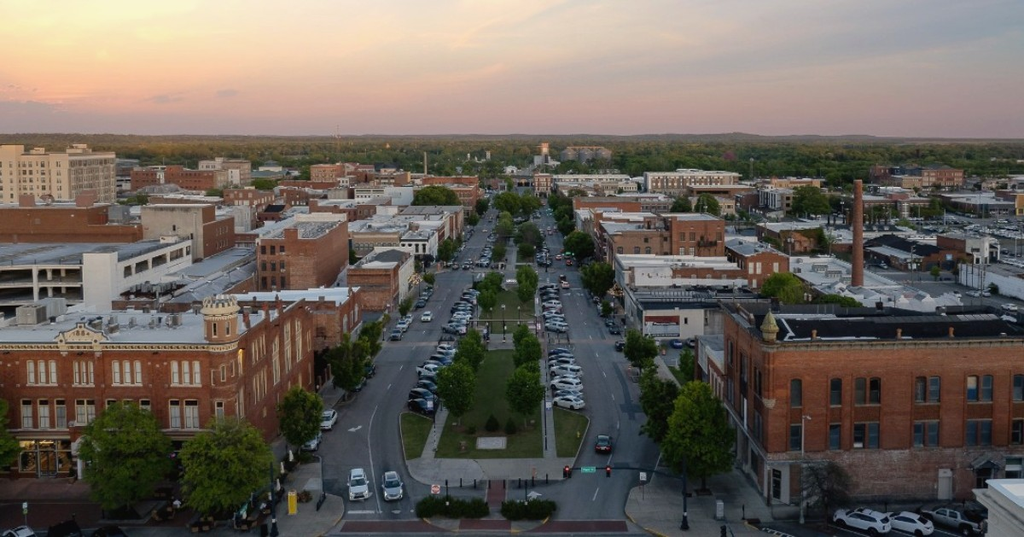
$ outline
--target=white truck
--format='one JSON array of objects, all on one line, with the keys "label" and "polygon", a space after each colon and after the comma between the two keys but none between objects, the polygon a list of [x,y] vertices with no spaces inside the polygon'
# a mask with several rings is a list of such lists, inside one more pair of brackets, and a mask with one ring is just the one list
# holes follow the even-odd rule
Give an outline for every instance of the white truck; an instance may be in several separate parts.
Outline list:
[{"label": "white truck", "polygon": [[922,509],[920,512],[921,515],[933,521],[935,524],[955,529],[960,534],[966,536],[979,535],[983,535],[986,529],[986,524],[984,520],[977,517],[969,517],[963,512],[956,509],[944,507],[933,509]]}]

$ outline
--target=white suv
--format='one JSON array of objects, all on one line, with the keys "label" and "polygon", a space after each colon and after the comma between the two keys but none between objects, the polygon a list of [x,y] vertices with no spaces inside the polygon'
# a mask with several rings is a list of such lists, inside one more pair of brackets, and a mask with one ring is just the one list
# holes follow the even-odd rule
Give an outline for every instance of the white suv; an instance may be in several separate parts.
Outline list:
[{"label": "white suv", "polygon": [[842,509],[836,511],[833,516],[833,522],[842,527],[848,527],[866,531],[871,535],[882,534],[888,534],[891,530],[891,522],[887,514],[880,512],[864,508],[859,508],[849,511]]},{"label": "white suv", "polygon": [[362,468],[355,468],[350,471],[348,483],[348,493],[349,501],[365,500],[370,497],[369,487],[365,472]]}]

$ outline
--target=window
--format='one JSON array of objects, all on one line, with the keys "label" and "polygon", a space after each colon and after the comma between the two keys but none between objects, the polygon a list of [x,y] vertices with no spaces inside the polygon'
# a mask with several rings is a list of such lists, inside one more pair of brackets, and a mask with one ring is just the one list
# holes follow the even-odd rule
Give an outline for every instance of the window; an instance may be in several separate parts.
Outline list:
[{"label": "window", "polygon": [[1014,445],[1020,445],[1024,444],[1024,419],[1013,419],[1011,426],[1011,438],[1010,443]]},{"label": "window", "polygon": [[92,422],[95,418],[95,400],[91,399],[78,399],[76,402],[76,426],[85,426]]},{"label": "window", "polygon": [[[285,254],[285,245],[281,245],[280,247],[279,245],[279,253],[281,254]],[[282,261],[282,269],[284,268],[283,263]]]},{"label": "window", "polygon": [[928,378],[928,402],[935,403],[940,402],[941,392],[941,378],[937,376],[932,376]]},{"label": "window", "polygon": [[878,422],[872,422],[868,423],[860,423],[854,424],[854,430],[853,447],[856,449],[877,449],[879,446],[879,426]]},{"label": "window", "polygon": [[223,419],[225,416],[225,405],[224,401],[215,401],[215,410],[214,414],[215,418],[219,419]]},{"label": "window", "polygon": [[968,420],[965,429],[965,446],[990,446],[992,442],[992,420]]},{"label": "window", "polygon": [[169,428],[174,429],[180,429],[181,427],[180,400],[169,400]]},{"label": "window", "polygon": [[34,427],[33,408],[32,400],[21,400],[21,429],[31,429]]},{"label": "window", "polygon": [[936,376],[928,377],[915,377],[914,397],[916,403],[935,403],[939,402],[940,398],[941,378]]},{"label": "window", "polygon": [[117,361],[112,362],[113,385],[121,385],[121,362]]},{"label": "window", "polygon": [[792,379],[790,382],[790,403],[792,408],[802,407],[802,379]]},{"label": "window", "polygon": [[50,416],[50,408],[48,400],[38,400],[38,429],[51,429]]},{"label": "window", "polygon": [[833,423],[829,425],[829,450],[841,450],[841,424],[837,423]]},{"label": "window", "polygon": [[789,445],[790,451],[802,451],[802,424],[790,424]]},{"label": "window", "polygon": [[993,377],[990,375],[986,375],[981,377],[980,395],[980,400],[983,402],[991,402],[993,394]]},{"label": "window", "polygon": [[65,400],[61,399],[57,399],[55,402],[55,416],[56,420],[55,427],[58,429],[63,429],[67,428],[67,413]]},{"label": "window", "polygon": [[142,385],[142,380],[141,361],[137,359],[134,364],[134,385]]},{"label": "window", "polygon": [[196,386],[201,385],[201,376],[200,361],[192,361],[192,379],[191,383]]},{"label": "window", "polygon": [[913,447],[937,447],[939,434],[939,421],[919,421],[914,423],[913,434]]},{"label": "window", "polygon": [[33,360],[29,360],[26,362],[27,374],[27,385],[36,385],[36,374],[35,363]]},{"label": "window", "polygon": [[855,404],[861,405],[870,404],[880,404],[880,389],[881,379],[876,377],[870,379],[862,377],[855,379]]},{"label": "window", "polygon": [[141,410],[144,410],[148,412],[151,411],[151,404],[150,400],[147,399],[143,399],[139,401],[139,406]]},{"label": "window", "polygon": [[199,422],[198,401],[194,400],[187,400],[185,403],[185,428],[192,429],[197,429],[200,427]]},{"label": "window", "polygon": [[838,378],[832,378],[830,381],[830,406],[842,406],[842,379]]},{"label": "window", "polygon": [[1012,397],[1013,401],[1024,401],[1024,375],[1014,375],[1012,385]]},{"label": "window", "polygon": [[175,385],[180,384],[180,372],[177,361],[170,362],[171,376],[171,384]]},{"label": "window", "polygon": [[633,253],[636,254],[640,254],[640,247],[638,246],[636,246],[632,249],[634,250]]},{"label": "window", "polygon": [[968,402],[978,402],[978,376],[968,376],[966,384],[966,397]]}]

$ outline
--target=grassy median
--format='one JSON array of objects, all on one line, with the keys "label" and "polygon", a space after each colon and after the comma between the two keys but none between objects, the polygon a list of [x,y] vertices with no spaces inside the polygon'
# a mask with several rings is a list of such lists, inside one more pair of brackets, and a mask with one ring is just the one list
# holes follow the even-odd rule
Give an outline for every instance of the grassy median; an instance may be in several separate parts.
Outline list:
[{"label": "grassy median", "polygon": [[423,416],[407,412],[403,412],[400,419],[402,438],[406,459],[412,459],[419,458],[422,454],[433,424],[432,420]]},{"label": "grassy median", "polygon": [[554,420],[556,448],[557,457],[575,457],[586,434],[589,424],[589,419],[580,413],[556,407],[553,412]]}]

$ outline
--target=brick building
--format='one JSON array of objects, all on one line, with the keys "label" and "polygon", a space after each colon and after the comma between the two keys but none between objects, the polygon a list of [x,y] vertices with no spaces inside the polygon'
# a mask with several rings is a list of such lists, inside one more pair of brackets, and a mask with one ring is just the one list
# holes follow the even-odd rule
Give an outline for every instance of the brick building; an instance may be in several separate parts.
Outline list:
[{"label": "brick building", "polygon": [[607,234],[603,241],[608,253],[623,254],[688,255],[703,257],[724,257],[724,220],[710,215],[691,213],[676,213],[645,218],[642,223],[625,226],[605,226]]},{"label": "brick building", "polygon": [[0,363],[4,364],[0,379],[10,407],[8,417],[10,432],[20,441],[22,452],[9,472],[16,477],[66,477],[73,468],[82,476],[81,462],[75,460],[73,447],[84,427],[113,402],[131,401],[152,412],[165,432],[177,446],[202,430],[215,417],[240,417],[253,424],[268,441],[279,433],[275,406],[287,390],[295,386],[313,388],[314,315],[302,300],[288,305],[262,303],[258,309],[242,311],[234,297],[225,295],[207,298],[193,313],[177,314],[118,312],[74,318],[44,325],[0,327]]},{"label": "brick building", "polygon": [[479,185],[479,178],[475,176],[443,177],[431,176],[424,176],[420,180],[422,186],[443,186],[456,193],[463,207],[468,209],[473,210],[477,201],[483,196],[483,191]]},{"label": "brick building", "polygon": [[199,170],[223,170],[227,171],[227,184],[238,187],[239,186],[243,187],[250,184],[252,180],[252,167],[250,161],[241,159],[232,159],[221,157],[217,157],[212,160],[200,160],[197,166]]},{"label": "brick building", "polygon": [[[310,312],[313,325],[313,347],[316,352],[340,345],[343,335],[356,332],[361,324],[361,304],[362,294],[359,288],[345,287],[328,287],[302,290],[287,290],[272,292],[255,292],[236,295],[237,301],[241,307],[248,305],[254,310],[260,308],[262,303],[274,303],[278,300],[287,305],[299,302],[303,302],[305,308]],[[331,376],[329,371],[317,372],[319,385]]]},{"label": "brick building", "polygon": [[414,272],[414,263],[412,254],[403,250],[391,249],[377,249],[348,269],[347,280],[350,285],[361,288],[363,309],[371,311],[391,311],[407,295]]},{"label": "brick building", "polygon": [[124,224],[112,223],[110,217],[111,205],[105,204],[93,204],[95,197],[88,194],[78,195],[75,204],[59,203],[48,205],[37,205],[35,197],[30,195],[20,196],[19,205],[0,205],[0,243],[71,243],[94,242],[128,243],[142,240],[142,228],[136,224]]},{"label": "brick building", "polygon": [[238,206],[246,206],[253,207],[258,212],[275,201],[275,195],[273,191],[261,190],[249,187],[250,188],[232,188],[223,190],[223,202],[225,205]]},{"label": "brick building", "polygon": [[781,272],[786,273],[790,272],[790,258],[784,254],[766,244],[733,239],[725,242],[725,254],[728,259],[736,264],[745,274],[750,289],[760,289],[767,278],[773,274]]},{"label": "brick building", "polygon": [[218,216],[214,206],[207,204],[182,204],[148,204],[141,208],[141,219],[144,239],[158,239],[162,237],[173,236],[192,241],[192,254],[194,260],[200,260],[226,250],[235,246],[235,221],[231,216]]},{"label": "brick building", "polygon": [[377,199],[364,201],[346,200],[325,200],[311,199],[309,202],[309,213],[318,213],[345,214],[347,222],[353,222],[361,220],[366,220],[373,217],[377,212],[378,206],[387,206],[392,204],[390,198],[379,198]]},{"label": "brick building", "polygon": [[21,195],[30,195],[36,198],[63,201],[73,200],[85,192],[92,192],[98,201],[106,203],[116,202],[116,155],[112,152],[94,152],[85,144],[73,144],[63,152],[47,152],[45,148],[34,148],[25,152],[25,145],[0,145],[0,202],[15,203]]},{"label": "brick building", "polygon": [[1021,477],[1024,435],[1024,328],[985,311],[966,311],[962,314],[925,314],[899,310],[788,308],[772,313],[768,304],[725,303],[723,378],[706,377],[723,400],[737,432],[737,463],[752,477],[768,502],[799,504],[801,466],[834,461],[851,473],[854,497],[884,501],[916,501],[966,499],[990,477]]},{"label": "brick building", "polygon": [[134,169],[131,173],[131,191],[137,191],[142,188],[166,184],[174,184],[185,190],[204,192],[213,189],[222,189],[229,186],[229,172],[225,169],[194,170],[185,168],[179,165],[171,165],[167,166],[156,166]]},{"label": "brick building", "polygon": [[334,285],[340,273],[348,264],[348,225],[343,216],[318,213],[306,215],[298,215],[285,226],[257,239],[256,243],[257,259],[257,281],[259,291],[271,291],[281,289],[303,289]]},{"label": "brick building", "polygon": [[545,173],[534,173],[532,179],[532,189],[535,196],[545,198],[551,193],[553,185],[552,175]]},{"label": "brick building", "polygon": [[652,193],[662,193],[677,196],[689,193],[692,186],[711,186],[734,185],[739,183],[740,175],[734,172],[720,171],[708,171],[693,169],[681,169],[669,172],[644,172],[645,191]]}]

